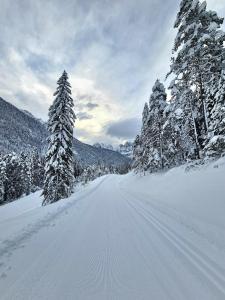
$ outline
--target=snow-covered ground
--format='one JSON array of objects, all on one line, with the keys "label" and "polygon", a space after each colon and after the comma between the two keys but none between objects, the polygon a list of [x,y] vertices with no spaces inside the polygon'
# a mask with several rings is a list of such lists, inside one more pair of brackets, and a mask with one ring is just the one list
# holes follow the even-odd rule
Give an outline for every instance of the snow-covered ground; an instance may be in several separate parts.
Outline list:
[{"label": "snow-covered ground", "polygon": [[0,299],[47,299],[105,300],[110,299],[129,300],[198,299],[225,300],[225,162],[221,161],[195,171],[185,172],[184,167],[176,168],[162,175],[138,176],[132,173],[123,176],[109,175],[98,179],[86,186],[78,188],[72,197],[42,208],[39,192],[7,205],[0,207]]}]

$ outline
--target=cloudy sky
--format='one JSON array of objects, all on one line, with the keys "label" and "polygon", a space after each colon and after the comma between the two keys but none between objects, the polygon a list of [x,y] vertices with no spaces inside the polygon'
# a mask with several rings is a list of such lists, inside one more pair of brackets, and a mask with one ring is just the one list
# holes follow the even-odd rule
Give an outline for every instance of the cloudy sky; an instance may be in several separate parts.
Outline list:
[{"label": "cloudy sky", "polygon": [[[140,126],[140,119],[144,102],[148,100],[154,81],[158,78],[163,81],[168,70],[173,40],[176,32],[172,27],[181,0],[10,0],[0,0],[0,96],[18,107],[29,111],[39,118],[47,120],[48,107],[53,100],[53,94],[56,88],[56,82],[64,69],[68,72],[75,102],[75,110],[78,118],[75,127],[75,135],[80,139],[88,143],[101,142],[116,144],[135,138]],[[225,0],[208,0],[208,7],[225,16]]]}]

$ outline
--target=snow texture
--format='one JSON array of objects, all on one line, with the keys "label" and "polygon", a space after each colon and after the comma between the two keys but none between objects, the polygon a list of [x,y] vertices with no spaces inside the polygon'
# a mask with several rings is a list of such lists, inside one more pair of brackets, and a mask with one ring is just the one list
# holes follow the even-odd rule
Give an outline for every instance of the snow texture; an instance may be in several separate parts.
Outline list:
[{"label": "snow texture", "polygon": [[149,300],[188,299],[221,300],[225,299],[225,223],[224,212],[225,208],[224,195],[225,159],[221,160],[206,167],[186,166],[175,168],[164,174],[141,176],[130,173],[124,176],[110,175],[99,178],[85,187],[76,187],[76,193],[69,198],[42,208],[39,192],[4,206],[0,208],[0,287],[2,300],[11,299],[47,299],[105,300],[109,299],[132,300]]}]

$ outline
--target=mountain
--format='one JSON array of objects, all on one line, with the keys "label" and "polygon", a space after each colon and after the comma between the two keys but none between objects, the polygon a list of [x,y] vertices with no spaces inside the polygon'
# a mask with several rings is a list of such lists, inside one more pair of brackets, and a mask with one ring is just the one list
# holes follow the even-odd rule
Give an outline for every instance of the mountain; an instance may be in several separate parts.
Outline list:
[{"label": "mountain", "polygon": [[[45,123],[35,117],[30,113],[26,111],[20,110],[0,97],[0,153],[5,153],[14,152],[18,153],[25,150],[26,151],[36,147],[40,152],[44,152],[46,148],[46,139],[48,135]],[[108,149],[98,148],[92,146],[81,142],[74,138],[74,151],[79,161],[84,165],[92,165],[97,163],[101,163],[109,166],[111,165],[119,167],[129,165],[130,160],[119,153]]]},{"label": "mountain", "polygon": [[110,144],[99,143],[95,143],[94,145],[93,143],[93,147],[101,149],[99,148],[109,149],[107,150],[112,150],[117,151],[115,150],[114,150],[113,146]]},{"label": "mountain", "polygon": [[112,150],[118,152],[124,156],[128,157],[128,158],[132,159],[133,155],[133,143],[129,142],[123,143],[116,147],[111,146],[113,145],[101,143],[96,143],[92,146],[96,147],[94,148],[103,149],[101,148],[106,149]]},{"label": "mountain", "polygon": [[118,149],[117,150],[119,153],[127,157],[132,159],[133,157],[133,143],[129,142],[124,143],[126,144],[120,144]]}]

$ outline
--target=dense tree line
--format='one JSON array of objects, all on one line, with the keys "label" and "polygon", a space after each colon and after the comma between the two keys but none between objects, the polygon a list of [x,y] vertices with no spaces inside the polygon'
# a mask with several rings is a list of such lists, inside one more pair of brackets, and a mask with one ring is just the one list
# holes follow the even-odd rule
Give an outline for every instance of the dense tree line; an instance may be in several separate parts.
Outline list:
[{"label": "dense tree line", "polygon": [[[0,156],[0,205],[5,204],[27,195],[43,188],[44,183],[45,165],[45,157],[36,150],[29,152],[22,152],[19,155],[14,153]],[[126,174],[129,170],[129,165],[119,166],[106,166],[101,162],[91,165],[83,165],[76,157],[74,160],[73,167],[74,185],[80,183],[85,184],[101,176],[108,174]]]},{"label": "dense tree line", "polygon": [[221,157],[225,152],[225,50],[224,46],[225,34],[221,29],[224,19],[219,17],[216,12],[207,10],[206,2],[201,2],[197,0],[182,0],[180,6],[174,26],[177,30],[171,61],[171,67],[168,75],[173,78],[168,88],[172,92],[169,100],[164,86],[158,79],[152,90],[149,102],[145,104],[143,112],[141,133],[136,138],[134,145],[134,166],[136,170],[153,172],[179,165],[190,160]]},{"label": "dense tree line", "polygon": [[99,163],[93,165],[87,166],[83,166],[78,163],[80,162],[76,162],[74,167],[75,171],[75,183],[81,183],[85,184],[96,179],[96,178],[109,174],[125,174],[130,170],[130,166],[128,165],[120,166],[116,166],[110,165],[112,166],[107,166],[99,162]]},{"label": "dense tree line", "polygon": [[34,192],[43,187],[44,171],[44,158],[39,154],[37,150],[34,150],[29,153],[22,152],[20,155],[13,153],[0,156],[0,205],[10,202],[14,200],[23,196],[28,195],[32,192]]}]

